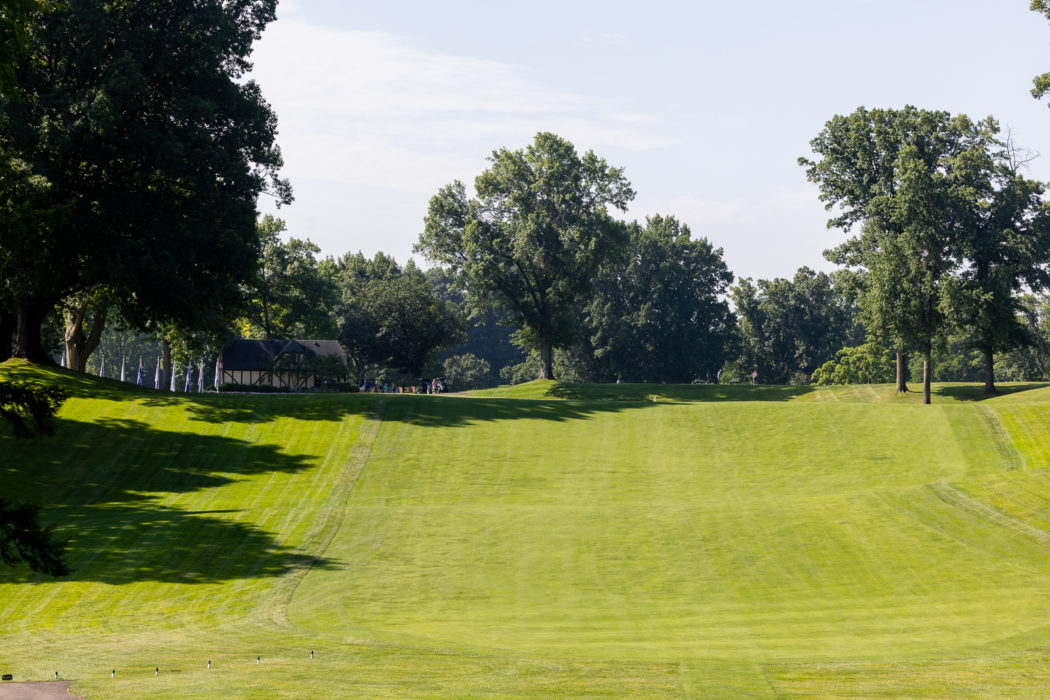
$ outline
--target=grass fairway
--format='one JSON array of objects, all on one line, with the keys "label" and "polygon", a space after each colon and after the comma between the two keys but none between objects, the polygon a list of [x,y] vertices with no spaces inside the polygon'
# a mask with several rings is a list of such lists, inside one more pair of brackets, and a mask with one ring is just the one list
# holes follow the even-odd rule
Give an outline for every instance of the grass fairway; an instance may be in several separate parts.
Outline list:
[{"label": "grass fairway", "polygon": [[0,378],[50,379],[73,388],[55,437],[20,442],[0,432],[0,483],[3,495],[42,501],[71,542],[73,576],[57,583],[18,569],[0,569],[0,670],[22,679],[74,678],[74,691],[90,698],[189,697],[831,697],[1046,697],[1050,684],[1050,390],[1046,385],[1006,385],[1001,396],[987,400],[971,385],[939,385],[932,408],[884,387],[791,388],[639,385],[569,386],[542,382],[462,396],[174,396],[7,362]]}]

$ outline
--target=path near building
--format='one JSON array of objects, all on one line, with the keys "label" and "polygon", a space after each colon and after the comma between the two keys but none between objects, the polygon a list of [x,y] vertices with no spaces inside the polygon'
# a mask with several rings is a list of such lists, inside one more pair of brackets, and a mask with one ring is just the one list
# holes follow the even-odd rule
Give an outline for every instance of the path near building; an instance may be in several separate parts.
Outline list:
[{"label": "path near building", "polygon": [[69,681],[51,681],[49,682],[19,683],[3,682],[0,686],[0,700],[68,700],[75,697],[68,692]]}]

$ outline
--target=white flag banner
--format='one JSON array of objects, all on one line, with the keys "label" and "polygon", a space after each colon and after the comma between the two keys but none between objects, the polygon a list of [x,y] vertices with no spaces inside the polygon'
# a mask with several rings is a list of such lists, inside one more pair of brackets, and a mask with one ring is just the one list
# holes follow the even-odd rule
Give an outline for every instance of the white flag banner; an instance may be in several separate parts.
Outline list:
[{"label": "white flag banner", "polygon": [[215,373],[214,378],[214,388],[217,393],[219,391],[220,381],[219,361],[216,357]]},{"label": "white flag banner", "polygon": [[176,392],[176,367],[173,362],[171,373],[170,392]]},{"label": "white flag banner", "polygon": [[154,387],[155,391],[160,389],[161,373],[161,357],[158,356],[155,372]]},{"label": "white flag banner", "polygon": [[197,392],[202,393],[204,389],[203,388],[204,382],[203,378],[204,374],[204,364],[203,359],[200,363],[198,374]]},{"label": "white flag banner", "polygon": [[126,379],[125,367],[126,368],[125,362],[125,358],[122,356],[120,376],[120,381],[125,383]]},{"label": "white flag banner", "polygon": [[100,355],[100,367],[98,376],[100,377],[104,377],[104,355]]},{"label": "white flag banner", "polygon": [[138,366],[136,378],[136,385],[142,386],[143,382],[142,371],[142,358],[143,357],[139,356]]},{"label": "white flag banner", "polygon": [[192,370],[192,365],[188,364],[187,366],[185,382],[184,391],[183,393],[188,393],[190,389],[191,384]]}]

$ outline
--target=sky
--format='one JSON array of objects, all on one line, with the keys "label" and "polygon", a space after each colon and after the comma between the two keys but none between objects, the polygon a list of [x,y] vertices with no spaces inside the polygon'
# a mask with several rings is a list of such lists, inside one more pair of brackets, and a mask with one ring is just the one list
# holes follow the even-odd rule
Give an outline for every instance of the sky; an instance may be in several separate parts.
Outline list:
[{"label": "sky", "polygon": [[750,2],[573,0],[508,3],[464,0],[380,2],[351,0],[280,0],[278,17],[255,47],[253,75],[279,118],[279,142],[296,201],[279,209],[264,195],[259,210],[285,219],[289,236],[314,241],[325,255],[385,252],[402,262],[429,263],[411,251],[421,232],[429,200],[442,186],[459,179],[470,188],[495,149],[524,149],[539,131],[551,131],[624,170],[638,195],[622,218],[642,221],[653,214],[673,215],[723,251],[725,262],[738,278],[791,277],[800,266],[832,271],[822,252],[846,239],[847,233],[826,227],[827,213],[797,161],[830,118],[862,107],[899,108],[907,104],[980,118],[993,115],[1021,147],[1042,155],[1029,163],[1028,177],[1050,181],[1050,108],[1030,96],[1033,76],[1050,70],[1050,24],[1023,0],[756,0]]}]

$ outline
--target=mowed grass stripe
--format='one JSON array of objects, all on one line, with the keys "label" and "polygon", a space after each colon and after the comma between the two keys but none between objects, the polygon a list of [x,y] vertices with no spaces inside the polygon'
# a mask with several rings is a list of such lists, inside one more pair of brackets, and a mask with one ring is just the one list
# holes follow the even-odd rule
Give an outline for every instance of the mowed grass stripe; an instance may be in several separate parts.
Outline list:
[{"label": "mowed grass stripe", "polygon": [[[107,589],[81,582],[43,584],[57,591],[54,595],[30,596],[23,616],[16,589],[0,589],[9,612],[28,626],[38,626],[40,609],[49,610],[48,621],[74,627],[103,625],[107,629],[157,622],[172,610],[187,624],[196,610],[210,621],[265,605],[264,597],[249,592],[270,590],[266,578],[309,565],[312,557],[300,548],[315,545],[333,510],[341,514],[349,483],[336,492],[339,471],[348,467],[361,420],[357,417],[333,423],[282,418],[271,421],[269,438],[284,436],[284,445],[269,445],[259,439],[259,424],[193,421],[189,407],[148,407],[134,403],[132,413],[139,417],[153,413],[154,427],[143,429],[150,436],[122,440],[130,418],[114,420],[108,412],[119,412],[120,403],[73,398],[63,413],[63,430],[75,445],[93,441],[100,426],[117,425],[118,435],[104,451],[92,447],[94,478],[82,483],[80,470],[56,469],[48,481],[49,498],[62,504],[54,512],[65,513],[75,522],[89,513],[91,524],[78,531],[74,539],[72,565],[81,572],[99,571],[100,582],[126,578],[119,598],[101,592]],[[158,531],[172,532],[168,547],[145,548],[143,539]],[[73,614],[92,598],[97,599],[89,616]],[[76,538],[93,541],[91,548],[78,548]],[[123,571],[119,577],[105,575],[115,567]],[[31,443],[15,443],[13,447],[27,450]],[[51,448],[58,447],[46,439],[38,444]],[[320,445],[326,451],[321,455],[311,454]],[[86,415],[92,419],[81,424],[75,420]],[[134,581],[140,574],[148,581]]]},{"label": "mowed grass stripe", "polygon": [[[355,504],[500,502],[550,504],[586,502],[595,487],[603,501],[661,503],[763,499],[772,491],[792,497],[913,485],[965,476],[971,468],[954,428],[943,410],[918,407],[754,404],[724,403],[566,409],[567,418],[478,421],[446,429],[413,424],[411,415],[390,414],[372,464],[379,465],[355,492]],[[898,447],[923,436],[930,446],[920,454]],[[446,399],[446,410],[455,411],[457,399]],[[994,469],[1002,465],[988,460],[979,469]],[[399,411],[411,409],[407,402],[397,402]],[[982,430],[978,421],[970,421],[970,428]]]},{"label": "mowed grass stripe", "polygon": [[[1033,611],[1046,612],[1046,604],[1028,594],[989,605],[990,580],[1030,594],[1048,572],[1048,554],[940,501],[918,485],[1005,468],[999,450],[982,446],[987,427],[972,407],[922,407],[742,404],[548,408],[533,420],[481,420],[441,431],[415,418],[406,402],[385,426],[368,472],[354,492],[353,509],[336,546],[353,565],[342,594],[333,596],[325,574],[312,575],[293,603],[293,616],[305,627],[328,619],[417,643],[488,646],[532,654],[566,653],[575,648],[634,658],[670,653],[702,657],[717,654],[815,655],[880,658],[906,648],[944,654],[975,643],[996,644],[1000,624],[1028,630]],[[931,444],[920,458],[887,443],[913,443],[921,436]],[[895,595],[904,603],[890,610],[870,602]],[[729,618],[712,614],[712,609],[736,611]],[[994,541],[994,561],[984,540]],[[814,597],[827,603],[813,610]]]},{"label": "mowed grass stripe", "polygon": [[[897,692],[919,696],[950,690],[1017,688],[1038,696],[1041,675],[1017,651],[1047,645],[1047,549],[998,522],[988,510],[940,500],[928,485],[942,483],[1031,527],[1042,527],[1046,475],[1038,468],[1040,445],[1015,440],[1038,422],[1010,423],[1007,414],[1040,407],[1018,400],[1038,387],[982,402],[979,386],[940,386],[932,409],[875,388],[628,387],[540,384],[486,397],[167,397],[73,377],[84,388],[63,412],[63,433],[75,440],[20,443],[0,437],[0,450],[18,450],[18,462],[0,463],[0,473],[62,514],[83,565],[74,580],[54,584],[15,570],[0,571],[0,602],[12,621],[0,635],[0,658],[21,674],[76,676],[78,691],[90,697],[250,697],[350,695],[377,697],[587,696],[698,697]],[[1011,471],[974,402],[993,411],[1027,468]],[[982,670],[970,684],[943,684],[937,674],[970,659]]]}]

